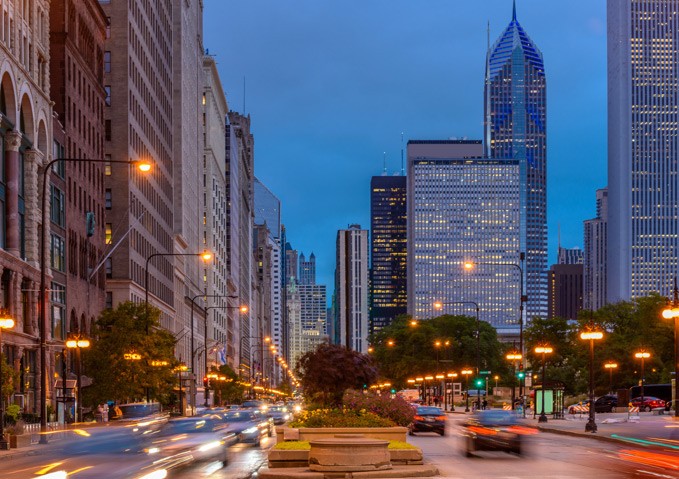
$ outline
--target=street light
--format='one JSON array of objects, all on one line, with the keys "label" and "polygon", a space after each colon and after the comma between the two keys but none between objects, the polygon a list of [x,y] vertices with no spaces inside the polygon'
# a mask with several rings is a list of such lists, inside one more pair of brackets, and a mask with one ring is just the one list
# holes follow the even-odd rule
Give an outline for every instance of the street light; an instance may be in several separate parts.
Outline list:
[{"label": "street light", "polygon": [[136,165],[141,172],[150,172],[151,165],[148,161],[133,160],[129,161],[119,160],[77,158],[58,158],[50,161],[46,164],[42,172],[42,224],[40,240],[39,257],[40,266],[39,309],[40,365],[40,435],[39,444],[47,444],[47,393],[48,385],[47,354],[47,289],[46,242],[48,226],[48,206],[47,175],[51,170],[53,165],[58,162],[99,163]]},{"label": "street light", "polygon": [[[523,304],[527,301],[527,297],[524,295],[523,286],[524,277],[522,268],[520,264],[501,262],[476,262],[470,261],[464,263],[464,268],[468,270],[473,269],[476,265],[485,266],[506,266],[515,268],[520,272],[519,291],[519,324],[520,328],[519,343],[519,350],[522,356],[524,352],[523,343]],[[525,256],[525,252],[520,252],[520,261],[524,260]],[[523,393],[522,382],[519,386],[520,388],[519,393],[523,398]]]},{"label": "street light", "polygon": [[4,358],[2,355],[2,329],[10,329],[14,327],[15,323],[14,319],[10,317],[9,312],[4,309],[0,311],[0,450],[9,450],[9,445],[5,438],[4,431],[4,415],[5,411],[4,402],[4,396],[1,392],[2,386],[4,379],[2,367],[3,367]]},{"label": "street light", "polygon": [[604,368],[608,370],[609,372],[609,390],[612,394],[613,390],[613,383],[612,376],[613,372],[618,366],[618,364],[610,361],[604,364]]},{"label": "street light", "polygon": [[546,355],[553,353],[553,348],[548,346],[539,346],[535,348],[535,353],[542,354],[542,377],[541,394],[542,396],[541,413],[539,417],[538,422],[542,423],[547,422],[547,418],[545,414],[545,382],[546,360]]},{"label": "street light", "polygon": [[455,407],[454,403],[455,399],[455,388],[454,379],[458,377],[457,373],[452,372],[447,374],[447,378],[451,378],[451,406],[450,411],[455,411]]},{"label": "street light", "polygon": [[[516,379],[516,362],[522,360],[522,354],[517,351],[511,351],[506,355],[506,359],[512,362],[513,369],[512,372],[513,377],[512,386],[512,410],[516,409],[515,408],[515,389],[514,382]],[[519,378],[519,385],[521,385],[521,381]],[[524,412],[525,414],[525,407]]]},{"label": "street light", "polygon": [[672,403],[675,411],[674,417],[679,419],[679,407],[677,407],[677,399],[676,388],[679,383],[679,290],[677,287],[677,279],[675,275],[674,281],[673,298],[667,308],[662,311],[662,317],[666,319],[674,319],[674,343],[675,365],[675,396]]},{"label": "street light", "polygon": [[82,405],[81,382],[81,368],[82,364],[81,359],[81,349],[88,348],[90,347],[90,341],[84,338],[76,337],[66,341],[66,347],[69,349],[75,349],[76,357],[76,389],[77,393],[75,397],[76,403],[76,422],[82,422]]},{"label": "street light", "polygon": [[434,376],[430,375],[426,375],[424,378],[425,382],[425,398],[428,397],[428,404],[431,404],[431,394],[426,386],[426,381],[430,381],[430,387],[431,385],[431,381],[435,380],[434,379]]},{"label": "street light", "polygon": [[[589,357],[589,400],[590,398],[588,421],[585,427],[585,431],[594,433],[597,432],[597,426],[595,420],[594,393],[593,384],[593,376],[594,342],[596,340],[601,340],[603,337],[603,332],[599,331],[585,331],[580,334],[580,338],[583,340],[589,340],[590,344]],[[543,389],[544,391],[544,384]]]},{"label": "street light", "polygon": [[465,376],[465,388],[467,392],[466,391],[465,404],[465,412],[469,412],[470,411],[469,406],[469,398],[468,379],[469,375],[473,374],[473,371],[470,369],[463,369],[461,372],[462,375]]},{"label": "street light", "polygon": [[645,377],[644,370],[645,360],[651,357],[649,352],[645,351],[635,352],[634,357],[641,360],[641,407],[643,410],[644,396],[644,387]]}]

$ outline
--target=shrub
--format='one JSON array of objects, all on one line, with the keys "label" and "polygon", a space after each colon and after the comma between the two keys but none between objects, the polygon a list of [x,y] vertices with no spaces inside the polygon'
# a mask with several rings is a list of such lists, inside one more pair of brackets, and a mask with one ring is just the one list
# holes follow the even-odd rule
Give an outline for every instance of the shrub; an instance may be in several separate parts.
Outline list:
[{"label": "shrub", "polygon": [[343,403],[345,408],[357,410],[364,409],[381,417],[389,419],[399,426],[407,426],[412,422],[415,412],[414,408],[403,398],[399,396],[392,397],[388,394],[383,394],[372,392],[365,393],[354,390],[349,390],[344,394]]},{"label": "shrub", "polygon": [[20,406],[16,404],[11,404],[6,407],[5,411],[5,415],[7,422],[11,424],[16,422],[19,416],[20,412]]},{"label": "shrub", "polygon": [[25,425],[23,421],[22,420],[18,420],[13,424],[11,425],[6,428],[6,432],[11,435],[20,435],[24,433],[24,429]]},{"label": "shrub", "polygon": [[299,417],[290,423],[290,427],[296,428],[305,427],[315,428],[330,427],[391,427],[396,425],[392,420],[385,417],[381,417],[364,409],[357,410],[343,409],[317,409],[303,411]]},{"label": "shrub", "polygon": [[[273,449],[278,450],[310,450],[310,441],[284,441],[286,442],[277,443]],[[394,449],[401,450],[406,449],[410,450],[419,449],[416,447],[406,442],[390,440],[388,445],[388,449]]]}]

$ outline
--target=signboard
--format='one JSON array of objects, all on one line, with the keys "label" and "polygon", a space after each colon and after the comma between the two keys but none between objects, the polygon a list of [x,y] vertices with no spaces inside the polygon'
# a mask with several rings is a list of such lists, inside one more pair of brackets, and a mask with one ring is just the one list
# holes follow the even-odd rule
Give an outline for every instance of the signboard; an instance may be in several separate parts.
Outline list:
[{"label": "signboard", "polygon": [[491,371],[489,370],[483,370],[478,372],[480,373],[478,374],[483,375],[490,375],[491,373]]}]

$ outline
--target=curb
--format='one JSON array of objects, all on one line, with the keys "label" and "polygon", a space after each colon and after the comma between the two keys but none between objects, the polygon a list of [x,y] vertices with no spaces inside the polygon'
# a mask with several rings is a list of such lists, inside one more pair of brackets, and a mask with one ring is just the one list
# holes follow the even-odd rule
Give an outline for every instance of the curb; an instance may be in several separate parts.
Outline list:
[{"label": "curb", "polygon": [[617,445],[624,443],[624,441],[607,436],[597,435],[597,433],[578,432],[574,431],[567,430],[542,426],[535,426],[531,425],[527,427],[532,427],[542,432],[556,434],[566,435],[574,437],[583,437],[595,439],[604,442],[619,444]]}]

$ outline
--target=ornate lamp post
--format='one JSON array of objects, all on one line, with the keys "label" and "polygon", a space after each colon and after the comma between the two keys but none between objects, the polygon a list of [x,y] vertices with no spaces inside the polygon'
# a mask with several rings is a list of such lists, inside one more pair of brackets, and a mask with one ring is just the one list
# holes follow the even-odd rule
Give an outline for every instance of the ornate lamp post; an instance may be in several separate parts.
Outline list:
[{"label": "ornate lamp post", "polygon": [[[597,340],[601,340],[603,337],[603,332],[599,331],[585,331],[580,334],[581,339],[585,340],[589,340],[590,345],[589,358],[589,398],[590,400],[588,421],[585,427],[585,431],[594,433],[597,432],[597,427],[595,419],[593,375],[594,341]],[[544,383],[543,385],[543,392],[544,390]]]},{"label": "ornate lamp post", "polygon": [[[515,408],[515,391],[514,382],[516,379],[516,365],[517,361],[522,361],[522,354],[517,351],[511,351],[506,355],[506,359],[512,362],[513,370],[512,375],[513,373],[512,390],[512,410],[516,409]],[[519,385],[521,382],[519,379]],[[524,410],[525,412],[525,407]]]},{"label": "ornate lamp post", "polygon": [[613,382],[612,378],[613,372],[618,366],[618,364],[610,361],[604,364],[604,368],[608,370],[609,372],[609,390],[612,394],[613,392]]},{"label": "ornate lamp post", "polygon": [[4,395],[1,394],[2,385],[4,381],[4,377],[2,368],[4,360],[2,353],[2,329],[10,329],[14,327],[15,323],[13,318],[11,318],[8,311],[4,309],[0,311],[0,450],[9,450],[9,445],[5,438],[4,431],[4,415],[5,411],[4,404]]},{"label": "ornate lamp post", "polygon": [[85,338],[76,337],[66,341],[66,347],[69,349],[74,349],[76,354],[76,389],[77,393],[75,397],[76,399],[76,422],[82,422],[82,404],[81,381],[81,369],[82,365],[81,354],[81,349],[88,348],[90,347],[90,341]]},{"label": "ornate lamp post", "polygon": [[634,357],[641,360],[641,408],[639,409],[643,409],[644,397],[644,391],[645,375],[644,368],[646,359],[650,358],[650,353],[646,351],[639,351],[634,354]]},{"label": "ornate lamp post", "polygon": [[452,372],[447,374],[447,377],[450,378],[451,382],[451,404],[450,411],[455,411],[455,388],[454,379],[458,377],[458,373]]},{"label": "ornate lamp post", "polygon": [[123,164],[136,165],[140,171],[145,173],[151,171],[151,163],[144,161],[134,160],[130,161],[80,158],[56,158],[46,164],[42,172],[42,225],[40,239],[39,257],[40,267],[39,308],[40,365],[40,436],[39,443],[44,445],[48,443],[47,424],[47,391],[48,387],[47,350],[47,264],[46,243],[49,220],[48,211],[48,202],[49,198],[47,177],[54,164],[60,162],[93,163]]},{"label": "ornate lamp post", "polygon": [[541,394],[542,396],[541,413],[539,417],[538,422],[542,423],[547,422],[547,418],[545,414],[545,384],[546,362],[546,355],[553,353],[553,348],[549,346],[539,346],[535,348],[535,353],[542,355],[542,377]]},{"label": "ornate lamp post", "polygon": [[[679,290],[677,287],[677,279],[675,276],[674,280],[673,297],[669,305],[662,312],[662,317],[666,319],[674,319],[674,344],[675,366],[675,396],[676,396],[676,388],[679,387]],[[672,405],[673,405],[675,418],[679,418],[679,408],[677,405],[677,397],[674,396]]]},{"label": "ornate lamp post", "polygon": [[467,392],[466,391],[465,400],[465,412],[469,412],[470,411],[469,406],[469,398],[468,379],[469,375],[473,374],[473,371],[470,369],[464,369],[460,372],[465,378],[465,388]]}]

